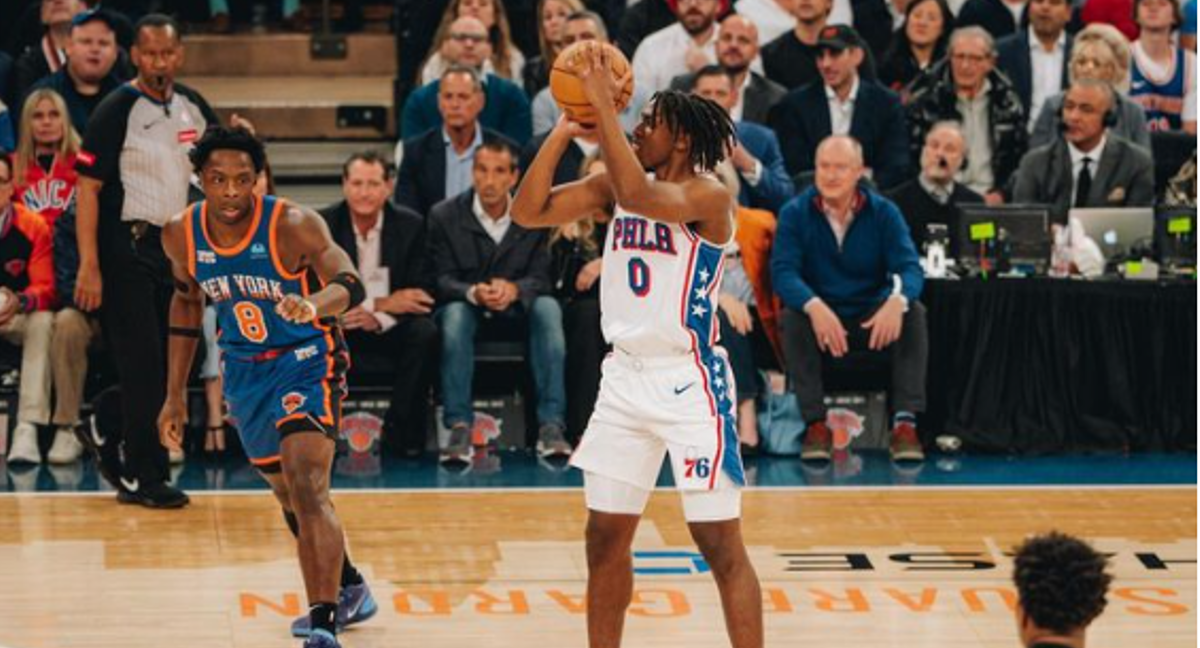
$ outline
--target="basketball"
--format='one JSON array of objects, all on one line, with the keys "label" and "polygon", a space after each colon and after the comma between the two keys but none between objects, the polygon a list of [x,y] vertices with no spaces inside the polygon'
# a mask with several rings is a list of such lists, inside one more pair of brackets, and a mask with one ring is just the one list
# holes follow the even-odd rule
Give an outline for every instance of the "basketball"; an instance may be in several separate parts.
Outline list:
[{"label": "basketball", "polygon": [[[550,74],[550,85],[551,93],[556,102],[571,120],[587,126],[593,126],[596,122],[594,109],[585,94],[581,80],[575,73],[585,65],[585,58],[587,54],[587,43],[595,41],[579,41],[570,46],[558,55]],[[611,73],[614,79],[618,80],[628,74],[630,67],[629,61],[617,47],[607,43],[601,44],[608,52],[611,62]],[[616,107],[618,112],[628,106],[634,88],[632,74],[620,90],[616,98]]]}]

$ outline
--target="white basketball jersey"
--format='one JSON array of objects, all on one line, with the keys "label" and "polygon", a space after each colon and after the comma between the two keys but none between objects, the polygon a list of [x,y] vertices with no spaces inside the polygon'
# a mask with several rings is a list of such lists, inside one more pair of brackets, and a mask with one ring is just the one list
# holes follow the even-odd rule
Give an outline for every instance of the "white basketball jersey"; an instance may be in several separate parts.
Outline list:
[{"label": "white basketball jersey", "polygon": [[629,354],[647,356],[680,355],[695,352],[705,355],[719,340],[719,327],[716,311],[723,261],[723,247],[705,240],[688,225],[655,221],[627,211],[617,205],[606,238],[600,287],[603,337],[616,348]]}]

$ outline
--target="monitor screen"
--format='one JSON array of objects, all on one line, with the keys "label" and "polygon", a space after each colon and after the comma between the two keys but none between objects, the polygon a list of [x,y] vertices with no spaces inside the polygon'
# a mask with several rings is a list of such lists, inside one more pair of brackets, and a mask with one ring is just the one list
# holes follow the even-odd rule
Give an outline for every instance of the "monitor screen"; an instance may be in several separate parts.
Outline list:
[{"label": "monitor screen", "polygon": [[1047,207],[1038,205],[1013,205],[999,206],[961,205],[958,225],[955,229],[955,247],[959,264],[970,272],[984,270],[1004,272],[1015,268],[1036,274],[1043,274],[1048,268],[1051,251],[1051,239],[1048,226],[1049,214]]},{"label": "monitor screen", "polygon": [[1196,242],[1196,207],[1158,207],[1155,216],[1155,248],[1161,261],[1167,265],[1195,267],[1197,247]]}]

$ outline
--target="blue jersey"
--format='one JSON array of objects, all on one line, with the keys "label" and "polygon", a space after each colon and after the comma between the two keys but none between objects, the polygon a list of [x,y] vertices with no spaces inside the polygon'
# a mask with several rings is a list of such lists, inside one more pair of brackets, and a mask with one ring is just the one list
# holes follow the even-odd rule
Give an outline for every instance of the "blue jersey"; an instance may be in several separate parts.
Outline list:
[{"label": "blue jersey", "polygon": [[189,207],[186,226],[189,271],[217,311],[218,344],[226,358],[245,359],[319,342],[320,350],[328,354],[340,346],[334,339],[340,337],[336,320],[299,324],[285,320],[276,313],[276,306],[288,293],[306,296],[320,287],[320,281],[311,271],[294,273],[284,267],[277,246],[276,228],[283,212],[283,201],[272,195],[256,200],[251,226],[245,238],[233,247],[224,248],[217,245],[208,234],[206,200]]}]

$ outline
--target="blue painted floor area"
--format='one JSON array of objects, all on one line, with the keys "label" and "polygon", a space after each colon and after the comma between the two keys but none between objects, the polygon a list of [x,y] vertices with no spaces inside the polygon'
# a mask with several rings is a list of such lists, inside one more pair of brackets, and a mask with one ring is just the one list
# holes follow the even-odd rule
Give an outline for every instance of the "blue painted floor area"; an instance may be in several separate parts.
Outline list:
[{"label": "blue painted floor area", "polygon": [[[833,462],[815,466],[804,464],[792,457],[759,457],[746,460],[748,479],[752,485],[771,488],[894,486],[1032,486],[1197,485],[1197,456],[1193,454],[1155,454],[1040,457],[1016,457],[931,454],[926,463],[910,465],[894,465],[883,451],[838,455]],[[469,470],[453,471],[440,467],[432,453],[419,460],[388,459],[369,455],[340,456],[335,466],[334,487],[343,489],[570,488],[582,486],[582,474],[563,465],[547,463],[524,451],[478,453]],[[89,460],[72,466],[7,466],[0,462],[0,492],[110,491]],[[232,455],[220,458],[194,457],[172,471],[179,485],[187,491],[206,491],[263,489],[267,488],[244,458]],[[659,484],[667,487],[673,482],[665,468]]]}]

